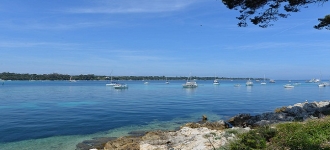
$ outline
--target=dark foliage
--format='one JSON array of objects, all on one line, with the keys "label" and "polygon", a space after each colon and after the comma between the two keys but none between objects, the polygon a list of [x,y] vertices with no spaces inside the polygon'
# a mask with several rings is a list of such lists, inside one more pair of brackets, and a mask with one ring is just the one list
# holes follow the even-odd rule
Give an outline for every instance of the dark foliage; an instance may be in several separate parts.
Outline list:
[{"label": "dark foliage", "polygon": [[[307,8],[309,4],[317,3],[322,4],[329,0],[221,0],[229,9],[239,10],[240,16],[236,18],[239,20],[238,27],[245,27],[248,25],[247,20],[249,19],[254,25],[258,25],[263,28],[270,26],[272,26],[271,22],[276,21],[280,18],[286,18],[290,15],[289,13],[295,12],[299,12],[301,8]],[[318,19],[321,23],[314,28],[321,29],[324,27],[329,30],[329,20],[326,18],[322,19]]]},{"label": "dark foliage", "polygon": [[325,18],[321,18],[317,19],[321,22],[319,24],[314,26],[314,28],[319,29],[323,29],[324,28],[328,30],[330,30],[330,15],[326,15],[328,16],[323,17]]}]

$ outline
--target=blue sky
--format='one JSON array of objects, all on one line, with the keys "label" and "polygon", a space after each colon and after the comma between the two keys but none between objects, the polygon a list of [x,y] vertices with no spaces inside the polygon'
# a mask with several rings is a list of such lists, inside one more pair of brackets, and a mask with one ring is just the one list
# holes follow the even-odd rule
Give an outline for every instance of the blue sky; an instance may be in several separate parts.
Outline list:
[{"label": "blue sky", "polygon": [[264,29],[251,24],[244,28],[237,27],[238,20],[235,18],[240,14],[236,11],[227,9],[221,1],[211,0],[75,0],[58,0],[54,1],[36,0],[2,0],[0,4],[0,72],[31,73],[43,74],[48,73],[57,73],[74,75],[85,74],[109,75],[113,69],[112,75],[116,76],[125,75],[186,76],[190,74],[194,76],[243,77],[266,77],[274,79],[306,79],[322,77],[323,80],[330,80],[330,30],[315,30],[312,26],[318,24],[317,18],[323,17],[329,13],[330,2],[321,5],[313,4],[297,13],[293,13],[286,19],[281,19],[274,22],[274,26]]}]

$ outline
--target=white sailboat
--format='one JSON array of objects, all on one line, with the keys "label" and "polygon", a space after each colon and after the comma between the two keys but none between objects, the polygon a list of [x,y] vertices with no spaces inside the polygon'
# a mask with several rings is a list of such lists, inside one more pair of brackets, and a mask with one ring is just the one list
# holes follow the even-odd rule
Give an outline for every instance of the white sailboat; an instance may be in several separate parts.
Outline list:
[{"label": "white sailboat", "polygon": [[219,85],[220,84],[216,76],[213,82],[214,85]]},{"label": "white sailboat", "polygon": [[321,81],[322,74],[320,72],[321,76],[320,74],[321,77],[320,77],[318,86],[321,87],[325,87],[326,85],[326,83],[322,82]]},{"label": "white sailboat", "polygon": [[114,71],[111,71],[110,76],[110,83],[106,84],[106,86],[113,86],[117,84],[116,82],[113,82],[112,77],[112,72]]},{"label": "white sailboat", "polygon": [[262,83],[261,81],[261,85],[266,85],[265,76],[264,74],[264,79]]},{"label": "white sailboat", "polygon": [[76,82],[76,80],[72,80],[72,76],[70,76],[70,78],[69,82]]},{"label": "white sailboat", "polygon": [[218,80],[219,79],[215,79],[213,82],[214,85],[219,85],[220,84]]},{"label": "white sailboat", "polygon": [[168,82],[167,78],[166,76],[166,82],[164,83],[169,84],[169,80]]}]

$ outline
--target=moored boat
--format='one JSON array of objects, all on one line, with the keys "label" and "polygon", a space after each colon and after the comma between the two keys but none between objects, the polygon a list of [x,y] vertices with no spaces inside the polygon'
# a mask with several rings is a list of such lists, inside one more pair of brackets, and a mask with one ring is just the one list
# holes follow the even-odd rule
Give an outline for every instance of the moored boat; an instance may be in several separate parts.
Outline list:
[{"label": "moored boat", "polygon": [[319,83],[318,86],[321,87],[326,87],[326,83]]},{"label": "moored boat", "polygon": [[218,80],[219,79],[215,79],[213,82],[214,85],[219,85],[220,84]]},{"label": "moored boat", "polygon": [[275,80],[272,79],[268,82],[271,83],[275,83]]},{"label": "moored boat", "polygon": [[249,79],[246,83],[246,86],[253,86],[253,82]]},{"label": "moored boat", "polygon": [[185,88],[196,88],[198,86],[196,82],[194,81],[187,81],[186,83],[182,85],[184,89]]},{"label": "moored boat", "polygon": [[291,84],[286,84],[285,83],[284,88],[293,88],[295,87]]},{"label": "moored boat", "polygon": [[115,89],[128,89],[128,85],[126,84],[118,84],[118,83],[113,86]]},{"label": "moored boat", "polygon": [[182,85],[184,89],[185,88],[196,88],[198,86],[195,80],[191,81],[190,80],[190,76],[189,76],[185,84]]},{"label": "moored boat", "polygon": [[233,86],[238,87],[242,86],[240,85],[242,84],[236,84]]},{"label": "moored boat", "polygon": [[266,85],[265,75],[264,74],[264,79],[262,83],[261,81],[261,85]]}]

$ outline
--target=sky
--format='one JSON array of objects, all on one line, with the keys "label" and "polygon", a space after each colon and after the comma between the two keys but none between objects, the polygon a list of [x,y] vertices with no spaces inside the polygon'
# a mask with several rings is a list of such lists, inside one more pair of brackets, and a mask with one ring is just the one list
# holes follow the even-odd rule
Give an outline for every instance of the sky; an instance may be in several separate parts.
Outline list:
[{"label": "sky", "polygon": [[79,0],[58,0],[54,1],[36,0],[0,0],[0,72],[27,73],[43,74],[56,73],[74,75],[87,74],[121,76],[190,76],[245,77],[253,78],[264,77],[274,79],[303,79],[320,78],[324,80],[330,80],[330,30],[317,30],[312,27],[318,23],[317,19],[329,14],[330,2],[310,5],[299,12],[293,13],[287,18],[273,22],[274,26],[262,28],[249,23],[247,27],[237,27],[239,11],[228,9],[221,1],[215,0]]}]

